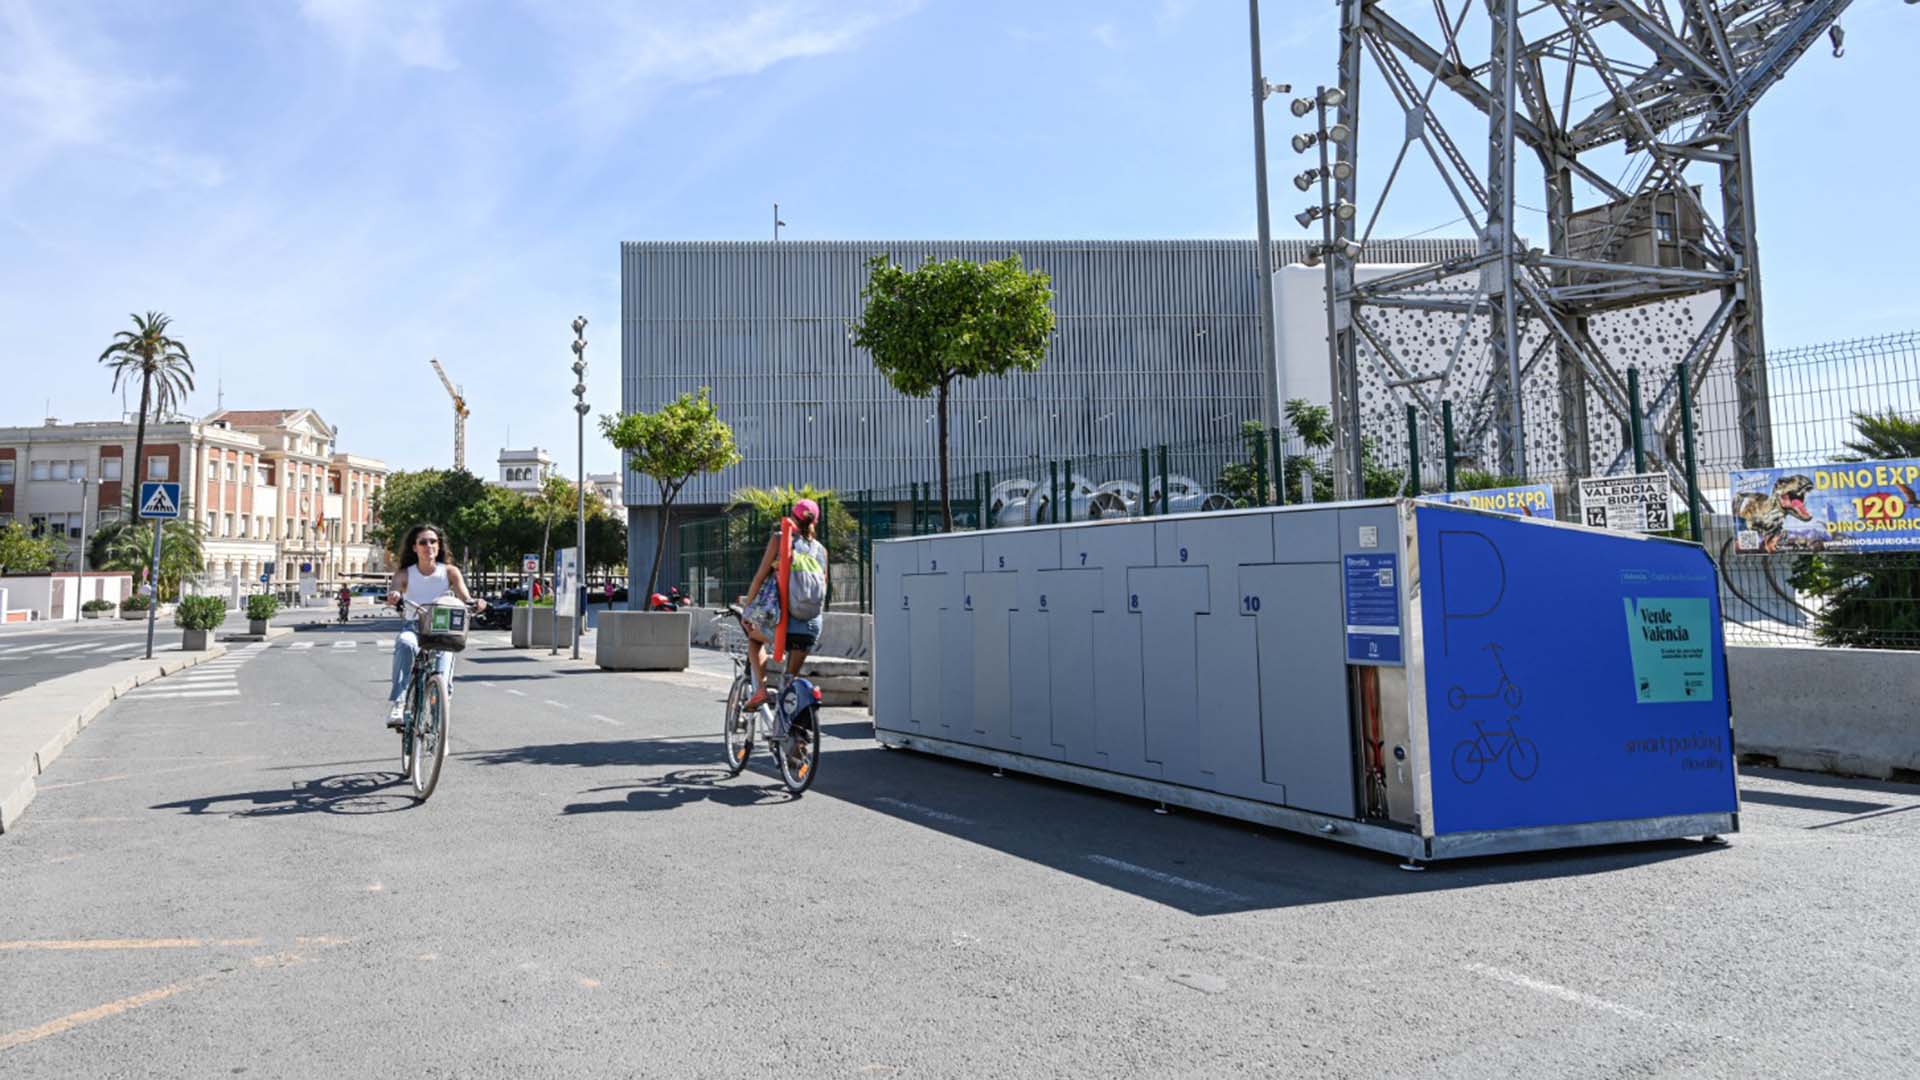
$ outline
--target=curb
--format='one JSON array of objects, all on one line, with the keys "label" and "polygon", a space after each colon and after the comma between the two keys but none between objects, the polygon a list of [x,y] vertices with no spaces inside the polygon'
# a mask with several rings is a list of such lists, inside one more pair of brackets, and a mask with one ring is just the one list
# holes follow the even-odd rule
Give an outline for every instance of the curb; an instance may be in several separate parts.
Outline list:
[{"label": "curb", "polygon": [[123,661],[63,676],[0,697],[0,707],[17,720],[0,727],[0,835],[15,828],[37,792],[36,780],[93,719],[120,697],[139,686],[226,654],[225,645],[215,644],[203,652]]}]

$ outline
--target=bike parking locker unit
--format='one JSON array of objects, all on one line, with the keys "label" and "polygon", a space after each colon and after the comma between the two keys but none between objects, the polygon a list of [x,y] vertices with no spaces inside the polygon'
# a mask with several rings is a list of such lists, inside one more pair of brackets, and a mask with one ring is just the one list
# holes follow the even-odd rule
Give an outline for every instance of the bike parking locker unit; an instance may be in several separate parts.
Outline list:
[{"label": "bike parking locker unit", "polygon": [[1339,840],[1416,860],[1730,833],[1739,826],[1731,720],[1715,567],[1697,545],[1413,500],[1376,500],[1026,527],[885,541],[875,546],[873,713],[879,742],[1040,775]]}]

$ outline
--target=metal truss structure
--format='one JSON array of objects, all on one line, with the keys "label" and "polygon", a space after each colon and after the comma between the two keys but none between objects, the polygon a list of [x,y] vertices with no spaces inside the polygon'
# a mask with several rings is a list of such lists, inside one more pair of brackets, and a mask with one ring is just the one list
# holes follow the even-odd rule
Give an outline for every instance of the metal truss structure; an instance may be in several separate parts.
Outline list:
[{"label": "metal truss structure", "polygon": [[[1589,422],[1628,416],[1628,391],[1618,357],[1610,358],[1594,323],[1642,306],[1703,293],[1717,294],[1717,307],[1661,353],[1686,359],[1695,391],[1724,351],[1733,368],[1741,457],[1748,466],[1769,464],[1772,456],[1748,124],[1754,105],[1835,22],[1848,0],[1341,0],[1338,123],[1347,128],[1351,169],[1335,186],[1337,201],[1359,203],[1360,104],[1382,90],[1398,106],[1406,137],[1378,200],[1385,203],[1410,156],[1429,158],[1479,242],[1476,254],[1358,281],[1348,240],[1365,244],[1381,208],[1333,222],[1335,411],[1341,469],[1352,492],[1361,473],[1361,360],[1373,381],[1432,415],[1438,396],[1478,403],[1465,445],[1490,442],[1487,464],[1517,478],[1545,472],[1580,475],[1621,464],[1596,459]],[[1545,247],[1535,247],[1515,228],[1521,150],[1532,151],[1544,183]],[[1485,118],[1486,166],[1478,170],[1440,115],[1469,116],[1468,108]],[[1645,408],[1657,431],[1670,438],[1678,423],[1676,374],[1667,373]],[[1447,321],[1445,334],[1392,334],[1386,322],[1408,311]],[[1529,460],[1526,382],[1551,388],[1534,428],[1539,460]],[[1688,170],[1717,172],[1718,206],[1710,206]],[[1462,357],[1468,342],[1482,345],[1482,363]],[[1485,49],[1485,63],[1468,59],[1467,42]]]}]

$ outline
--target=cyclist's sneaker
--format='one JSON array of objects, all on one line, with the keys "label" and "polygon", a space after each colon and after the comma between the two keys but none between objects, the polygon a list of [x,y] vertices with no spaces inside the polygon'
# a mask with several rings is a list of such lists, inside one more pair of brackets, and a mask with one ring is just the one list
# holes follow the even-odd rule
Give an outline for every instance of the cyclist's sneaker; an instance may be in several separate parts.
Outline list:
[{"label": "cyclist's sneaker", "polygon": [[398,731],[404,727],[405,717],[403,705],[399,703],[392,703],[389,708],[386,719],[386,727]]},{"label": "cyclist's sneaker", "polygon": [[769,694],[763,685],[755,691],[744,704],[744,709],[755,709],[767,703]]}]

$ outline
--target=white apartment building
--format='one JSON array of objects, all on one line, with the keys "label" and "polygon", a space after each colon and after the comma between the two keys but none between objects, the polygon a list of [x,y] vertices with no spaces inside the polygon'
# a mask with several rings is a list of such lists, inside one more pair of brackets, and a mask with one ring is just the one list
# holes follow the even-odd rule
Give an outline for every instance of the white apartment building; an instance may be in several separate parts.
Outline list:
[{"label": "white apartment building", "polygon": [[172,419],[148,423],[143,467],[129,468],[137,426],[130,420],[0,428],[0,522],[17,519],[37,529],[60,530],[73,544],[65,570],[78,568],[83,523],[88,534],[122,514],[128,490],[141,479],[182,482],[185,510],[204,526],[205,569],[199,585],[219,590],[235,579],[251,585],[270,573],[271,584],[287,587],[309,572],[322,582],[386,572],[389,563],[383,549],[368,542],[374,496],[390,470],[378,459],[337,452],[334,430],[310,409],[256,411],[222,410],[200,420]]},{"label": "white apartment building", "polygon": [[554,464],[546,449],[536,447],[526,450],[500,449],[497,460],[498,474],[495,485],[527,494],[538,493],[548,478],[554,474]]}]

